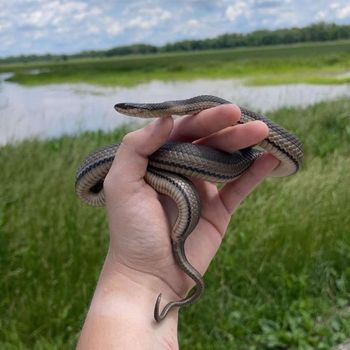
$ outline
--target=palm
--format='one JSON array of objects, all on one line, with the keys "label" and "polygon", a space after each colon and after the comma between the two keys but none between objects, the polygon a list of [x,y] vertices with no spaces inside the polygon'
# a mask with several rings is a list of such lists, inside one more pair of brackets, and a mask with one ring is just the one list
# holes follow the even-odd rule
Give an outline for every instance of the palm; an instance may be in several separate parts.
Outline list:
[{"label": "palm", "polygon": [[[167,198],[159,195],[144,182],[138,192],[125,203],[116,208],[112,220],[118,223],[118,230],[113,241],[113,249],[126,266],[140,271],[154,274],[163,279],[170,279],[169,283],[180,287],[176,292],[182,295],[192,284],[175,263],[171,250],[170,236],[172,227],[177,215],[177,210],[174,203]],[[186,245],[186,254],[193,265],[203,274],[219,246],[229,218],[228,214],[224,209],[215,185],[196,181],[202,201],[202,216],[196,228],[190,236]],[[129,217],[134,219],[125,223],[125,228],[121,223],[123,217]],[[130,231],[130,224],[133,228],[130,235],[126,236],[120,235],[119,232]]]}]

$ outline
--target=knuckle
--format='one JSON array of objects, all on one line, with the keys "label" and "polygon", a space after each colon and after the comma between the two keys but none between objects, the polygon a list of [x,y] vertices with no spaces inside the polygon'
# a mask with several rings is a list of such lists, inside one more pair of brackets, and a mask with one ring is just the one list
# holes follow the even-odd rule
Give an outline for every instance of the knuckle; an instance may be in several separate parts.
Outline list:
[{"label": "knuckle", "polygon": [[259,183],[261,181],[261,177],[259,173],[253,168],[255,167],[250,167],[247,171],[247,172],[249,175],[249,176],[254,183]]},{"label": "knuckle", "polygon": [[132,131],[134,132],[130,132],[123,137],[122,141],[122,145],[129,147],[133,146],[135,142],[137,134],[137,131]]},{"label": "knuckle", "polygon": [[207,132],[210,131],[210,126],[209,126],[207,121],[206,118],[201,117],[197,117],[195,121],[196,125],[196,127],[200,130],[205,133],[209,133]]}]

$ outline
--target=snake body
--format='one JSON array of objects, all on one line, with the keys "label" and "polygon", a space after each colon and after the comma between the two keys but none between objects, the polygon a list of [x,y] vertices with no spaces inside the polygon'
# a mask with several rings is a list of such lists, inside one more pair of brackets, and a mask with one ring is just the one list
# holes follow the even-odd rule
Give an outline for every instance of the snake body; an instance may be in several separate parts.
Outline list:
[{"label": "snake body", "polygon": [[[161,294],[157,298],[154,311],[154,318],[158,322],[165,318],[170,309],[191,304],[200,297],[204,289],[204,283],[201,275],[187,260],[184,248],[185,241],[197,225],[201,212],[201,206],[198,194],[194,186],[188,177],[193,177],[217,183],[226,183],[234,180],[242,174],[262,152],[254,148],[245,149],[231,154],[204,146],[187,143],[167,143],[149,157],[149,163],[145,177],[145,181],[157,191],[170,197],[174,200],[178,208],[178,216],[171,233],[172,252],[178,265],[196,284],[194,290],[183,299],[168,303],[160,313],[159,309]],[[280,162],[279,166],[273,171],[272,176],[287,176],[296,172],[301,166],[303,159],[303,150],[301,142],[288,131],[261,115],[240,107],[241,111],[240,123],[246,123],[250,121],[259,120],[263,121],[269,127],[269,136],[257,145],[261,148],[274,155]],[[119,144],[104,146],[88,155],[77,171],[75,187],[77,195],[84,201],[95,206],[104,206],[103,181],[111,166]],[[115,109],[119,112],[127,115],[148,118],[155,118],[173,115],[180,115],[195,114],[205,109],[232,102],[210,95],[204,95],[184,100],[170,101],[159,103],[120,103],[115,105]]]}]

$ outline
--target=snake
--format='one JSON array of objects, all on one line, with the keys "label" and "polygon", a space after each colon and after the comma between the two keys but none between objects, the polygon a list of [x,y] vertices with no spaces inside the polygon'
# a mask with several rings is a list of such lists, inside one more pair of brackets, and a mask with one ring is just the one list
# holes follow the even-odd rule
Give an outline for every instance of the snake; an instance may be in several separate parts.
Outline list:
[{"label": "snake", "polygon": [[[240,106],[241,113],[239,124],[243,124],[257,120],[264,122],[268,127],[269,131],[268,136],[262,141],[253,147],[246,148],[233,153],[229,153],[203,145],[171,142],[165,144],[150,156],[146,173],[144,179],[156,191],[173,199],[178,209],[177,219],[171,231],[170,238],[175,263],[196,283],[194,287],[183,299],[168,302],[160,312],[161,293],[157,297],[154,309],[154,319],[158,322],[162,321],[171,309],[192,304],[201,296],[204,290],[203,276],[193,267],[186,257],[185,248],[185,241],[195,228],[201,216],[201,202],[197,191],[190,178],[197,178],[215,183],[225,183],[233,181],[242,175],[263,152],[269,152],[279,160],[279,165],[272,171],[271,176],[279,177],[292,175],[298,171],[302,165],[304,154],[301,141],[293,134],[261,114],[253,112]],[[77,170],[75,182],[75,192],[85,202],[94,206],[105,206],[103,183],[118,150],[119,144],[113,144],[99,148],[88,155]],[[224,99],[210,95],[201,95],[189,99],[169,101],[158,103],[117,103],[114,107],[117,112],[133,117],[150,118],[160,118],[172,115],[194,115],[209,108],[232,103]]]}]

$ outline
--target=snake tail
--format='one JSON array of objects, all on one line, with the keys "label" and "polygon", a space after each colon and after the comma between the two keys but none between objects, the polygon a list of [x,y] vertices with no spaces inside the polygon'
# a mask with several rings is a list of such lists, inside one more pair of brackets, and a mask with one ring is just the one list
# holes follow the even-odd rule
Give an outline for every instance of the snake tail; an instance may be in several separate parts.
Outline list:
[{"label": "snake tail", "polygon": [[169,311],[175,307],[180,307],[191,304],[196,301],[200,297],[204,290],[204,282],[202,276],[189,262],[186,257],[184,249],[184,240],[179,240],[181,241],[173,242],[173,251],[174,257],[180,268],[190,277],[191,277],[196,284],[193,290],[184,298],[180,300],[169,302],[160,313],[160,303],[162,294],[159,294],[156,301],[154,311],[154,318],[157,322],[161,322],[167,315]]}]

